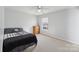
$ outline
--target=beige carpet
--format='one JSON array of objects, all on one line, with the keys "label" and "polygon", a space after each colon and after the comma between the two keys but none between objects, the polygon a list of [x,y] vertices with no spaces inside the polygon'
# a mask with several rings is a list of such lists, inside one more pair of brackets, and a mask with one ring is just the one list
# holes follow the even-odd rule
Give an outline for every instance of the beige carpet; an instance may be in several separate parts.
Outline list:
[{"label": "beige carpet", "polygon": [[36,34],[38,41],[37,47],[32,51],[35,52],[75,52],[79,51],[79,46],[68,42],[62,40],[49,37],[46,36],[41,34],[38,34],[37,36]]}]

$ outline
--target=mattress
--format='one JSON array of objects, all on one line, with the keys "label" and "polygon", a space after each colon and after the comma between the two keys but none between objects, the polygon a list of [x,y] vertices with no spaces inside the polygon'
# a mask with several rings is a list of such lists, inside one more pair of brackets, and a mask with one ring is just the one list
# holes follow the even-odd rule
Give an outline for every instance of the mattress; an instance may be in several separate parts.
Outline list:
[{"label": "mattress", "polygon": [[[12,31],[7,32],[4,34],[3,47],[3,52],[13,52],[11,51],[16,52],[23,51],[24,49],[29,47],[35,44],[36,46],[37,44],[37,40],[36,36],[31,34],[32,33],[28,33],[22,30],[20,31],[14,32],[16,31],[12,32],[14,31],[10,32]],[[11,29],[12,30],[10,27],[9,31]],[[13,27],[13,29],[14,29],[14,28]]]}]

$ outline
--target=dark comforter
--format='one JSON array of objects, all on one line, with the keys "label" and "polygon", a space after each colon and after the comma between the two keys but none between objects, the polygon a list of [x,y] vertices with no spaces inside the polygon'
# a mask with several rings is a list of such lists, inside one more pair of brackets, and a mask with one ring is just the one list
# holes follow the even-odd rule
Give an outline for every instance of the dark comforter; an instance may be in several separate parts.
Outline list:
[{"label": "dark comforter", "polygon": [[[20,46],[25,46],[22,48],[27,48],[32,45],[35,44],[37,44],[37,40],[36,36],[29,33],[25,34],[22,34],[24,35],[19,34],[13,37],[5,38],[3,42],[3,52],[10,52],[14,49]],[[18,32],[17,31],[17,33],[18,33]],[[18,52],[18,51],[17,50],[17,52]]]}]

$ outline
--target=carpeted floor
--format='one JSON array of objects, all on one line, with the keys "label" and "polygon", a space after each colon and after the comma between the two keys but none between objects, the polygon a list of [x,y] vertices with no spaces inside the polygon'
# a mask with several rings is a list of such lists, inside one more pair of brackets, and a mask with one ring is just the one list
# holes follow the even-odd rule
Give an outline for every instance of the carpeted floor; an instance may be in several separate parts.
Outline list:
[{"label": "carpeted floor", "polygon": [[79,51],[79,46],[68,42],[62,40],[49,37],[46,36],[41,34],[38,34],[37,36],[36,34],[38,41],[37,47],[32,51],[35,52],[75,52]]}]

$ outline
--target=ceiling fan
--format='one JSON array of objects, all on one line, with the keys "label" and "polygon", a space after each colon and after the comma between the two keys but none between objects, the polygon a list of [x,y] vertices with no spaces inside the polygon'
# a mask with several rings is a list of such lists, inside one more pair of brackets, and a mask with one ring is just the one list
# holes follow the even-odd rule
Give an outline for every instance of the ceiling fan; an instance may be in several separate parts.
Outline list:
[{"label": "ceiling fan", "polygon": [[41,7],[43,6],[36,6],[38,12],[41,12],[43,8]]},{"label": "ceiling fan", "polygon": [[35,13],[39,14],[43,14],[47,12],[48,11],[48,7],[44,6],[32,6],[31,10],[32,8],[35,12]]}]

